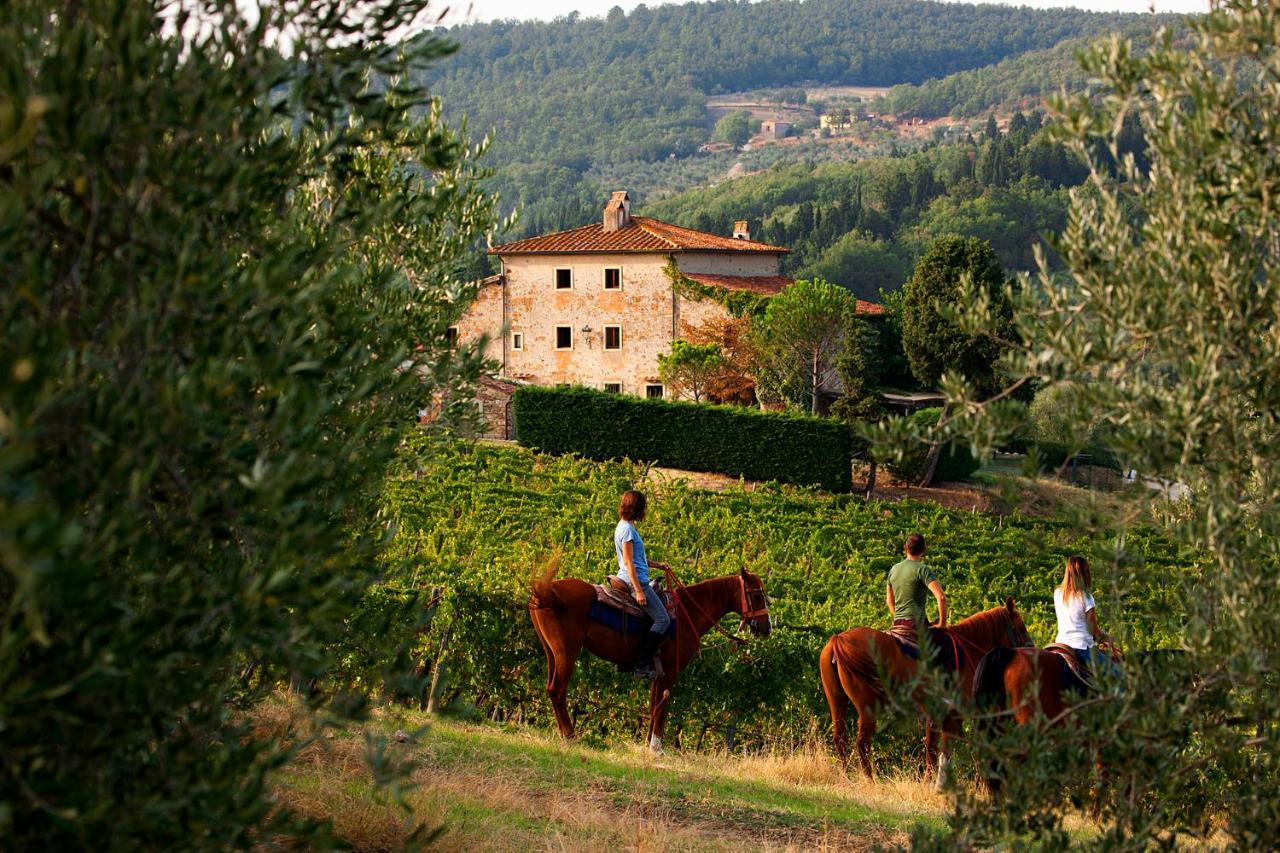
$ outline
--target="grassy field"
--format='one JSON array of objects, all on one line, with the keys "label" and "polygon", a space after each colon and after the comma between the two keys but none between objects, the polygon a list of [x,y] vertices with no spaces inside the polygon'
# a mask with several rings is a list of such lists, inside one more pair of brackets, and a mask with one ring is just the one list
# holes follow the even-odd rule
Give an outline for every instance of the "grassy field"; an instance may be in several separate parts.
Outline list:
[{"label": "grassy field", "polygon": [[[399,758],[417,762],[407,800],[414,810],[411,817],[375,785],[366,761],[365,732],[353,731],[319,739],[275,779],[276,800],[308,816],[332,821],[335,835],[360,850],[396,850],[416,825],[436,833],[435,842],[442,849],[491,850],[846,850],[905,843],[913,824],[940,822],[945,801],[916,779],[886,778],[873,785],[847,776],[829,754],[817,746],[743,756],[723,753],[653,757],[635,745],[601,749],[566,743],[543,731],[478,725],[399,710],[378,712],[368,726],[370,733],[415,732],[410,742],[392,747]],[[284,735],[294,720],[289,702],[279,701],[259,709],[253,721],[261,731]]]}]

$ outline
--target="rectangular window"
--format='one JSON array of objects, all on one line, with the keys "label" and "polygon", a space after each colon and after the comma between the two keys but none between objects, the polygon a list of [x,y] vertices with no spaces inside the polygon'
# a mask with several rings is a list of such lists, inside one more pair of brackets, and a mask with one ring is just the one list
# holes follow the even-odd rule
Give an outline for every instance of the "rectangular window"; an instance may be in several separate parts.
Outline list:
[{"label": "rectangular window", "polygon": [[457,346],[459,333],[459,329],[455,326],[446,328],[446,340],[449,348],[454,350]]},{"label": "rectangular window", "polygon": [[616,325],[606,325],[604,328],[604,350],[621,350],[621,327]]},{"label": "rectangular window", "polygon": [[621,289],[621,272],[620,268],[606,268],[604,271],[604,289],[609,290]]},{"label": "rectangular window", "polygon": [[558,290],[567,290],[572,288],[572,271],[568,268],[557,268],[555,271],[555,288]]},{"label": "rectangular window", "polygon": [[646,386],[646,398],[661,399],[664,395],[664,389],[662,384],[650,384]]},{"label": "rectangular window", "polygon": [[573,331],[571,326],[557,326],[555,331],[556,337],[556,350],[565,350],[572,349],[573,345]]},{"label": "rectangular window", "polygon": [[604,383],[604,391],[608,393],[622,393],[622,383],[610,382],[608,383]]},{"label": "rectangular window", "polygon": [[523,350],[523,333],[512,333],[512,341],[511,345],[513,350]]}]

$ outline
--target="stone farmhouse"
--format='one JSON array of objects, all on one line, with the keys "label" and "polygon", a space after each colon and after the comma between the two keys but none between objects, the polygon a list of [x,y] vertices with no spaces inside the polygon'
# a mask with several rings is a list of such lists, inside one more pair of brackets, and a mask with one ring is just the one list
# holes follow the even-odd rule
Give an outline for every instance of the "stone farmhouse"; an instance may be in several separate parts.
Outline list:
[{"label": "stone farmhouse", "polygon": [[[489,335],[487,357],[498,363],[501,386],[574,384],[645,397],[671,397],[658,376],[658,357],[669,352],[673,341],[715,316],[726,316],[729,310],[719,301],[686,292],[667,271],[672,263],[682,277],[705,288],[774,295],[793,281],[779,273],[780,260],[788,249],[751,240],[747,221],[737,221],[727,237],[632,215],[627,192],[613,192],[599,221],[571,230],[524,239],[489,249],[501,262],[501,272],[483,281],[479,296],[451,334],[461,341]],[[509,432],[501,398],[490,393],[480,399],[491,432]],[[860,301],[858,310],[878,314],[881,306]]]}]

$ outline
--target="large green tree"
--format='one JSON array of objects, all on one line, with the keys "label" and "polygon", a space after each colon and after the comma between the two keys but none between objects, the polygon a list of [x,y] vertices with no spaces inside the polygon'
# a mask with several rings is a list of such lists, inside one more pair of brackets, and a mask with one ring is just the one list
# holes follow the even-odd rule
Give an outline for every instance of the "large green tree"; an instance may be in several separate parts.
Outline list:
[{"label": "large green tree", "polygon": [[672,345],[671,352],[658,358],[660,376],[663,382],[677,397],[687,395],[695,402],[700,402],[719,372],[723,369],[724,361],[719,343],[696,344],[685,340],[675,340]]},{"label": "large green tree", "polygon": [[[981,393],[990,393],[998,387],[1000,380],[994,368],[1009,333],[1009,303],[1004,289],[1005,277],[998,258],[988,243],[978,239],[949,236],[938,239],[919,261],[904,288],[902,324],[903,344],[915,379],[927,387],[936,387],[946,373],[961,375]],[[958,325],[950,315],[950,311],[963,306],[978,294],[990,303],[997,324],[985,333],[975,333]]]},{"label": "large green tree", "polygon": [[[1021,346],[1006,352],[1009,373],[1060,388],[1061,416],[1084,424],[1099,419],[1107,425],[1106,442],[1142,475],[1181,484],[1188,497],[1171,507],[1158,497],[1146,518],[1168,519],[1170,531],[1212,569],[1194,582],[1175,574],[1162,579],[1188,613],[1177,657],[1128,655],[1123,683],[1106,685],[1071,713],[1068,726],[1011,729],[998,738],[975,741],[979,757],[1020,756],[1005,776],[1005,796],[993,799],[961,795],[944,847],[1059,846],[1074,842],[1063,826],[1063,802],[1078,802],[1098,817],[1101,834],[1085,841],[1102,848],[1143,850],[1196,842],[1256,850],[1274,846],[1280,819],[1275,792],[1280,788],[1280,612],[1274,602],[1280,571],[1280,166],[1280,9],[1273,4],[1232,0],[1192,23],[1189,44],[1163,37],[1149,56],[1137,57],[1123,41],[1099,45],[1086,55],[1085,69],[1105,85],[1098,98],[1059,101],[1062,134],[1094,166],[1089,191],[1077,191],[1061,248],[1070,275],[1042,274],[1014,300]],[[1137,504],[1133,517],[1096,514],[1076,522],[1115,525],[1115,544],[1092,555],[1100,614],[1123,612],[1126,620],[1160,618],[1123,594],[1143,576],[1142,553],[1128,531],[1145,507]],[[1018,408],[948,381],[955,414],[950,426],[986,450],[1019,425]],[[1149,167],[1120,150],[1131,115],[1141,121]],[[981,303],[964,320],[971,329],[997,322]]]},{"label": "large green tree", "polygon": [[834,377],[834,364],[854,321],[857,302],[847,290],[822,280],[802,280],[794,283],[769,300],[764,312],[754,323],[753,334],[759,386],[817,414],[822,394]]},{"label": "large green tree", "polygon": [[309,706],[332,720],[362,707],[325,688],[330,645],[373,575],[381,532],[374,500],[401,429],[428,397],[459,403],[481,364],[474,348],[450,353],[445,332],[473,295],[457,276],[463,251],[492,226],[491,202],[475,192],[477,149],[442,124],[424,91],[405,84],[407,70],[450,49],[433,38],[398,47],[392,39],[427,13],[424,2],[300,2],[258,6],[252,20],[233,2],[35,2],[0,4],[0,462],[0,838],[13,849],[250,847],[280,833],[306,833],[309,845],[329,844],[323,828],[306,827],[266,795],[266,776],[290,758],[290,748],[251,729],[244,713],[280,683],[306,687]]}]

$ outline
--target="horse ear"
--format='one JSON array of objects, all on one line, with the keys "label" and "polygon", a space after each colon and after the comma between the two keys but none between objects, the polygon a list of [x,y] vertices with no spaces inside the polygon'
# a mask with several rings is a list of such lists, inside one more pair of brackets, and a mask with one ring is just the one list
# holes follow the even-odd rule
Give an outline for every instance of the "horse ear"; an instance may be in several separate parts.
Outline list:
[{"label": "horse ear", "polygon": [[1015,600],[1013,596],[1008,596],[1005,601],[1005,605],[1007,609],[1011,613],[1015,611]]},{"label": "horse ear", "polygon": [[740,567],[740,573],[743,578],[747,578],[748,574],[745,568],[746,567]]}]

